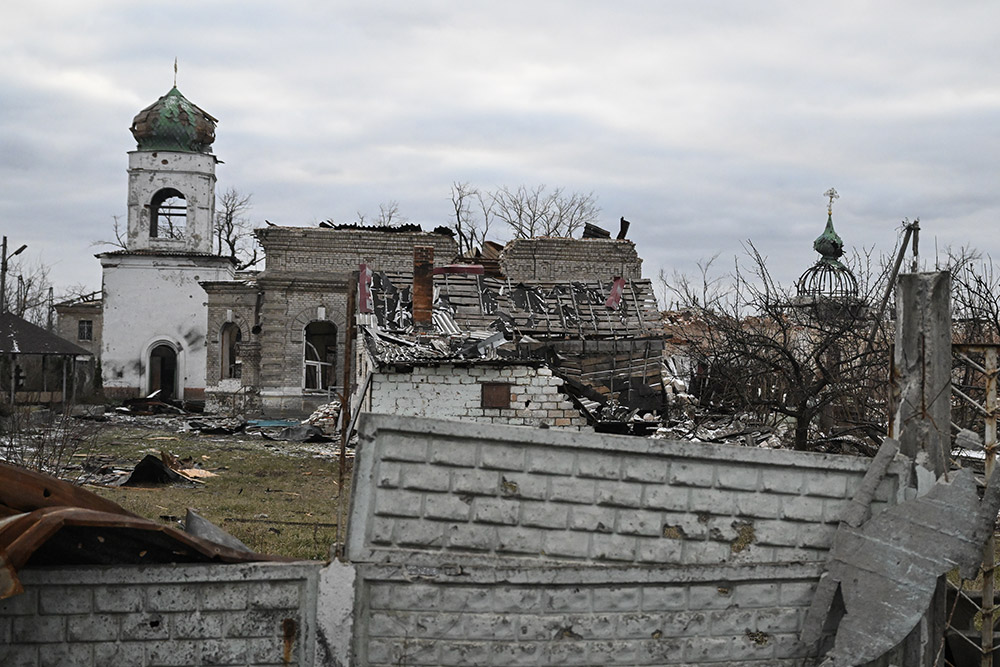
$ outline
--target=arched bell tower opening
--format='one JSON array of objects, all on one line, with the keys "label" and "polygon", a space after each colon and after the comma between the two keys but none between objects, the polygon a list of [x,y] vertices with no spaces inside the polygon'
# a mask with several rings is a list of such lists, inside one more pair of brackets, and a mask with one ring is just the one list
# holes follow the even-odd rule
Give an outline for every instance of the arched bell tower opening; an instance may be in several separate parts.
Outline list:
[{"label": "arched bell tower opening", "polygon": [[164,188],[153,195],[150,205],[150,215],[149,234],[150,238],[158,238],[179,239],[183,238],[187,217],[187,203],[183,193],[173,188]]},{"label": "arched bell tower opening", "polygon": [[211,254],[215,203],[216,166],[217,160],[210,150],[215,138],[216,119],[186,99],[175,87],[133,118],[131,131],[137,143],[136,151],[129,152],[128,249]]}]

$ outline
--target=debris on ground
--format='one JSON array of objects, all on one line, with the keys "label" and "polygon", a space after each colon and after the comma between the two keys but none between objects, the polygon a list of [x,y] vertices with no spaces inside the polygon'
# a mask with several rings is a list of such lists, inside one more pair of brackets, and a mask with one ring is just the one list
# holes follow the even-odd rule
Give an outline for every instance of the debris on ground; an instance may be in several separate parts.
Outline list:
[{"label": "debris on ground", "polygon": [[151,454],[146,455],[134,469],[128,479],[121,483],[121,486],[136,486],[174,484],[187,482],[192,483],[203,483],[200,478],[218,476],[212,472],[194,466],[189,458],[181,461],[167,451],[161,451],[159,458]]},{"label": "debris on ground", "polygon": [[225,418],[198,418],[200,419],[188,421],[188,426],[193,430],[205,435],[233,435],[243,432],[249,423],[243,419]]},{"label": "debris on ground", "polygon": [[304,424],[286,427],[275,434],[261,431],[261,435],[265,438],[271,440],[293,442],[331,442],[332,440],[329,436],[325,435],[321,429],[315,426]]}]

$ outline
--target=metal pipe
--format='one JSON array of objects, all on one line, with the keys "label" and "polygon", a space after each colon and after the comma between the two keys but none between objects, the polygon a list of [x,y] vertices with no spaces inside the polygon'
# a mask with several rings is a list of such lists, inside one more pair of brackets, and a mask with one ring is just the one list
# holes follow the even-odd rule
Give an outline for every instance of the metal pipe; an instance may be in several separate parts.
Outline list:
[{"label": "metal pipe", "polygon": [[[868,337],[867,350],[872,351],[874,344],[874,340],[880,323],[883,316],[894,285],[906,252],[907,246],[910,239],[914,232],[919,230],[919,219],[906,226],[903,240],[887,285],[885,293],[881,301],[878,312],[873,321],[873,325]],[[916,245],[914,245],[914,251],[916,251]]]}]

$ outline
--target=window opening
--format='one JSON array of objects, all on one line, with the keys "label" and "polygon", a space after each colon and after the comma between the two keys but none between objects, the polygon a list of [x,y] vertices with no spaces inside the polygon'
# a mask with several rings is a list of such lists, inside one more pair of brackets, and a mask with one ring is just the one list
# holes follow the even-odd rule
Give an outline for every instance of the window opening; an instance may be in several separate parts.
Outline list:
[{"label": "window opening", "polygon": [[161,238],[176,239],[183,238],[186,224],[187,210],[187,205],[184,195],[176,189],[168,188],[156,192],[151,202],[150,238]]},{"label": "window opening", "polygon": [[326,390],[336,386],[337,333],[337,327],[329,321],[311,322],[305,329],[304,358],[304,389],[309,390]]},{"label": "window opening", "polygon": [[241,378],[241,361],[238,356],[238,345],[242,340],[242,333],[238,325],[234,323],[226,323],[222,328],[220,340],[221,352],[221,377],[224,379],[237,378]]},{"label": "window opening", "polygon": [[91,341],[93,336],[93,324],[92,320],[78,320],[78,340],[83,341]]}]

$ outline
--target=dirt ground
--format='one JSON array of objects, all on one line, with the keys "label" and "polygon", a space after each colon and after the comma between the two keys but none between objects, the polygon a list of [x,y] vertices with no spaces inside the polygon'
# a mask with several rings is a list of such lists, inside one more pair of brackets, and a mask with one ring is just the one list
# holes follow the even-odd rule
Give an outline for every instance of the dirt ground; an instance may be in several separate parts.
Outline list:
[{"label": "dirt ground", "polygon": [[[299,558],[326,560],[337,538],[339,491],[339,442],[285,442],[266,439],[262,433],[277,434],[281,429],[249,429],[230,434],[206,434],[190,425],[199,421],[196,417],[141,417],[116,415],[106,422],[75,422],[66,427],[76,433],[61,437],[72,445],[63,455],[64,463],[60,476],[82,483],[87,489],[112,500],[137,515],[180,527],[189,507],[258,552]],[[193,480],[154,486],[122,486],[136,465],[148,454],[162,459],[163,452],[174,458]],[[350,458],[345,469],[345,487],[350,478]]]}]

